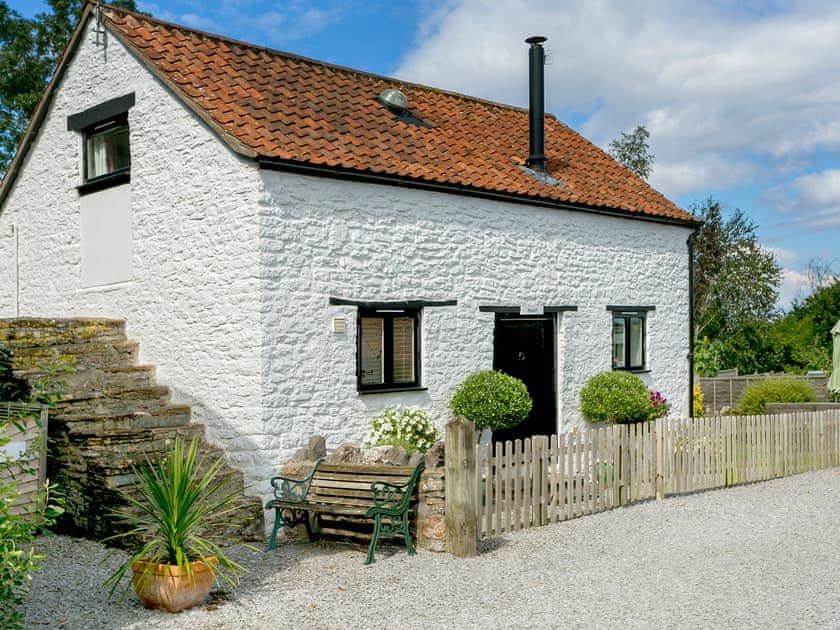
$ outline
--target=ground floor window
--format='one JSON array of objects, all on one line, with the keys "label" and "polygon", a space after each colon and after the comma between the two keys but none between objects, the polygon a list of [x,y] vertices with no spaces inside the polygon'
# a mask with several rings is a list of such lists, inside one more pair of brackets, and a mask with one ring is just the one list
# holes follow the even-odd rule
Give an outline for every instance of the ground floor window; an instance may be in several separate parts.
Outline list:
[{"label": "ground floor window", "polygon": [[360,391],[391,388],[415,387],[420,385],[420,309],[372,309],[360,308],[358,312],[358,346],[357,361],[358,387]]},{"label": "ground floor window", "polygon": [[647,313],[655,308],[651,307],[607,307],[612,313],[612,369],[617,370],[646,370],[646,343]]}]

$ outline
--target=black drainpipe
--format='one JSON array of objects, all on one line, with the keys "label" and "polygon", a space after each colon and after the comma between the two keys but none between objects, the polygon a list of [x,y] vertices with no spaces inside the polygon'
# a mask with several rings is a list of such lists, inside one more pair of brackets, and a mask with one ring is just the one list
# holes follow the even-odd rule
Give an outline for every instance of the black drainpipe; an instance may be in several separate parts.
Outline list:
[{"label": "black drainpipe", "polygon": [[687,243],[689,262],[688,268],[689,304],[689,351],[687,356],[689,364],[689,417],[693,417],[694,413],[694,340],[694,248],[699,229],[694,230],[688,238]]},{"label": "black drainpipe", "polygon": [[532,36],[525,40],[530,45],[529,56],[529,96],[530,154],[527,160],[527,164],[532,170],[543,173],[546,171],[546,164],[547,160],[544,148],[544,51],[542,44],[547,38],[540,36]]}]

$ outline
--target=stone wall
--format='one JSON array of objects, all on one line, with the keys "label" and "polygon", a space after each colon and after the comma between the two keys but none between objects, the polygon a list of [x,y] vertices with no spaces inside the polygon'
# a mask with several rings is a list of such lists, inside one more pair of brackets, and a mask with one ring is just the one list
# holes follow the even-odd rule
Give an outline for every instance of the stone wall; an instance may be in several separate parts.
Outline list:
[{"label": "stone wall", "polygon": [[438,442],[426,455],[425,463],[426,467],[420,479],[417,524],[417,543],[418,547],[437,552],[446,551],[445,545],[446,539],[444,518],[445,514],[445,480],[444,447],[443,442]]}]

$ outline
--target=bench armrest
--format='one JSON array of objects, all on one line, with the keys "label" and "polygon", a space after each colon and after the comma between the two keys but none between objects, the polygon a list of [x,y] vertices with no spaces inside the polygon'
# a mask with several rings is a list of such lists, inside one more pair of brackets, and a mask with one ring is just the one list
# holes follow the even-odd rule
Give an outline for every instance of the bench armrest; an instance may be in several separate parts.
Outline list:
[{"label": "bench armrest", "polygon": [[407,486],[414,486],[410,481],[403,484],[393,484],[381,481],[371,483],[371,489],[373,493],[374,507],[401,511],[403,508],[401,504],[405,503],[408,497]]},{"label": "bench armrest", "polygon": [[402,484],[395,484],[383,481],[378,481],[371,483],[371,488],[373,495],[374,506],[369,508],[367,516],[371,516],[376,511],[386,510],[400,512],[407,510],[409,502],[415,486],[425,466],[421,461],[415,469],[410,479]]},{"label": "bench armrest", "polygon": [[302,479],[297,479],[279,476],[272,477],[270,482],[274,490],[274,495],[276,499],[287,501],[293,501],[302,502],[306,497],[314,475],[318,467],[325,458],[320,458],[316,462],[308,476]]}]

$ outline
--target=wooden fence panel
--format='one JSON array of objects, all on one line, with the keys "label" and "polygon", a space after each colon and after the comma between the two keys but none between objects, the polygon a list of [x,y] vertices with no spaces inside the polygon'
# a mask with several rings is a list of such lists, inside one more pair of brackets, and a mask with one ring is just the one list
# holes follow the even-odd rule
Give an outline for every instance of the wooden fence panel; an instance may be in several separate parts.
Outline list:
[{"label": "wooden fence panel", "polygon": [[798,412],[768,416],[715,416],[687,420],[667,418],[640,425],[613,425],[556,435],[478,446],[476,459],[478,535],[497,535],[590,514],[650,498],[748,483],[840,465],[840,410],[831,409],[814,412]]},{"label": "wooden fence panel", "polygon": [[17,494],[14,501],[9,507],[10,515],[30,514],[39,507],[39,503],[46,479],[46,460],[47,408],[41,405],[1,402],[0,407],[0,420],[5,428],[2,437],[8,438],[9,442],[0,451],[0,482],[6,483],[14,481]]}]

